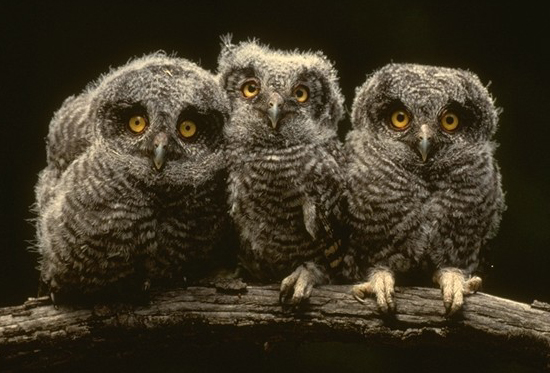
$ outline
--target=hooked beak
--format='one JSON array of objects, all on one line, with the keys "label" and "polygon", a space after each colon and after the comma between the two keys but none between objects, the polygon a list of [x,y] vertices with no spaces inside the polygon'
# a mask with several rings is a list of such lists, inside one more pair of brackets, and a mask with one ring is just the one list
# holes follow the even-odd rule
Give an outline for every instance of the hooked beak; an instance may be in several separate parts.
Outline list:
[{"label": "hooked beak", "polygon": [[275,92],[269,98],[268,106],[267,115],[270,120],[272,128],[277,129],[279,121],[281,118],[283,113],[282,108],[284,101],[283,97],[279,93]]},{"label": "hooked beak", "polygon": [[164,132],[160,132],[162,133],[157,134],[153,142],[154,149],[153,150],[153,162],[155,167],[157,171],[161,170],[165,162],[167,145],[168,145],[168,137]]},{"label": "hooked beak", "polygon": [[427,162],[426,161],[428,157],[431,146],[430,140],[431,136],[431,133],[428,126],[425,124],[421,126],[420,131],[419,138],[418,136],[419,141],[417,145],[417,148],[422,158],[423,162]]}]

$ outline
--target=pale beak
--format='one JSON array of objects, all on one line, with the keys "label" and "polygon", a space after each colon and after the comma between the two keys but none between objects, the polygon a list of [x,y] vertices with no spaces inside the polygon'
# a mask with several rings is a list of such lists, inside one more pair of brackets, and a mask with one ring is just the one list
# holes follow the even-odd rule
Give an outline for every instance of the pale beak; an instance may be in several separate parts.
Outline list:
[{"label": "pale beak", "polygon": [[153,156],[153,162],[155,167],[157,171],[161,170],[165,162],[166,153],[166,149],[168,144],[168,139],[167,135],[163,132],[157,134],[153,142],[154,147]]},{"label": "pale beak", "polygon": [[278,124],[283,112],[281,110],[284,103],[283,97],[279,93],[275,92],[269,98],[268,106],[267,115],[270,120],[273,129],[277,129]]},{"label": "pale beak", "polygon": [[419,139],[417,146],[418,151],[419,151],[423,161],[424,162],[427,160],[431,146],[430,140],[431,136],[431,132],[426,124],[425,124],[421,126],[419,135],[418,139]]}]

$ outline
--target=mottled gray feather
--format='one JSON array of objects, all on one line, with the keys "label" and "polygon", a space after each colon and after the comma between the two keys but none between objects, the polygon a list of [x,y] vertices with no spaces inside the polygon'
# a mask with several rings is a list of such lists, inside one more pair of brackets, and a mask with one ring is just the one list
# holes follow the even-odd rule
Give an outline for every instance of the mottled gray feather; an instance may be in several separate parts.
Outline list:
[{"label": "mottled gray feather", "polygon": [[[343,99],[334,67],[322,53],[292,52],[273,50],[254,41],[234,45],[226,38],[219,59],[220,82],[227,92],[231,103],[232,114],[225,130],[228,141],[229,183],[231,213],[241,238],[240,258],[243,265],[257,281],[280,281],[286,277],[282,285],[282,296],[294,289],[294,303],[306,298],[314,284],[328,281],[330,266],[337,254],[329,255],[324,252],[339,241],[338,216],[344,188],[344,179],[341,167],[342,150],[336,134],[338,124],[343,114]],[[282,98],[284,115],[275,128],[268,114],[272,95]],[[254,79],[260,94],[247,100],[242,93],[243,82]],[[299,84],[307,87],[309,94],[306,103],[301,103],[292,94]]]},{"label": "mottled gray feather", "polygon": [[[353,105],[352,120],[353,129],[347,136],[346,149],[349,156],[347,175],[349,185],[348,218],[351,231],[349,254],[346,258],[345,276],[354,281],[367,280],[374,269],[388,269],[402,279],[418,274],[429,278],[432,272],[442,268],[451,267],[460,269],[466,278],[476,272],[488,240],[495,235],[504,209],[504,202],[499,169],[494,158],[496,144],[492,138],[497,128],[498,112],[489,93],[474,74],[464,70],[408,64],[390,64],[372,74],[362,86],[358,87]],[[410,125],[404,131],[392,128],[390,116],[397,109],[403,109],[410,114]],[[459,126],[453,133],[443,129],[440,121],[446,110],[457,112],[460,119]],[[430,134],[430,153],[425,163],[417,149],[422,130]]]},{"label": "mottled gray feather", "polygon": [[[41,173],[36,187],[37,201],[37,231],[41,278],[51,292],[92,294],[130,279],[140,285],[145,282],[180,279],[207,268],[225,225],[225,167],[222,128],[228,112],[228,102],[213,75],[188,61],[158,53],[136,59],[104,75],[81,94],[67,99],[52,120],[47,142],[48,165]],[[190,139],[182,138],[177,126],[189,117],[197,123],[197,133]],[[144,116],[149,124],[141,134],[132,133],[128,128],[129,118],[136,115]],[[156,143],[164,138],[165,161],[161,169],[156,168],[153,161]]]}]

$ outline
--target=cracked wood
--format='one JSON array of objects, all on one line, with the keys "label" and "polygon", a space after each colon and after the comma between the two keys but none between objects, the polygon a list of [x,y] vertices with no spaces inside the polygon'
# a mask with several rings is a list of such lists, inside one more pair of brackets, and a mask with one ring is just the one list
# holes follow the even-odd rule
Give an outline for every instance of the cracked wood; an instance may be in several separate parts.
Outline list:
[{"label": "cracked wood", "polygon": [[395,295],[397,310],[395,318],[379,315],[374,299],[362,305],[350,296],[350,286],[324,286],[314,289],[310,301],[299,309],[288,311],[278,304],[279,290],[277,286],[249,286],[244,294],[230,294],[219,292],[214,288],[196,287],[153,293],[148,305],[109,304],[97,305],[91,309],[62,306],[54,308],[47,298],[32,299],[21,306],[0,308],[0,368],[12,369],[55,366],[87,356],[114,356],[139,344],[159,343],[169,348],[163,341],[171,340],[175,343],[195,343],[245,341],[295,340],[300,341],[335,341],[373,344],[408,345],[412,346],[440,344],[473,349],[492,349],[503,356],[512,356],[519,361],[544,369],[550,369],[550,314],[548,304],[536,301],[533,306],[481,293],[467,297],[462,314],[450,319],[445,318],[440,290],[428,288],[398,288]]}]

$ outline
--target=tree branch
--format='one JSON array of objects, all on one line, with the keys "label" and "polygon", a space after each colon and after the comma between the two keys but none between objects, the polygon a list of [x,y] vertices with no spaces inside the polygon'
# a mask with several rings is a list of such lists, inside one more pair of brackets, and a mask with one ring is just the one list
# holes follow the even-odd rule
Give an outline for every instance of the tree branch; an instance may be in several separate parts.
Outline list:
[{"label": "tree branch", "polygon": [[450,319],[444,318],[444,309],[439,290],[413,287],[396,289],[397,314],[391,318],[380,316],[373,300],[362,305],[350,296],[350,286],[324,286],[315,289],[308,304],[293,312],[284,311],[278,302],[278,286],[249,286],[244,294],[229,294],[218,292],[215,288],[193,287],[152,294],[150,304],[141,306],[121,305],[98,305],[91,309],[63,307],[54,308],[47,298],[32,299],[20,306],[0,308],[0,368],[13,369],[57,366],[92,356],[120,356],[124,353],[131,354],[140,345],[169,347],[169,344],[248,341],[265,342],[277,340],[316,341],[332,341],[407,346],[445,345],[455,348],[478,350],[491,349],[503,356],[513,356],[515,360],[542,369],[550,370],[550,305],[537,301],[531,306],[481,293],[467,297],[462,315]]}]

